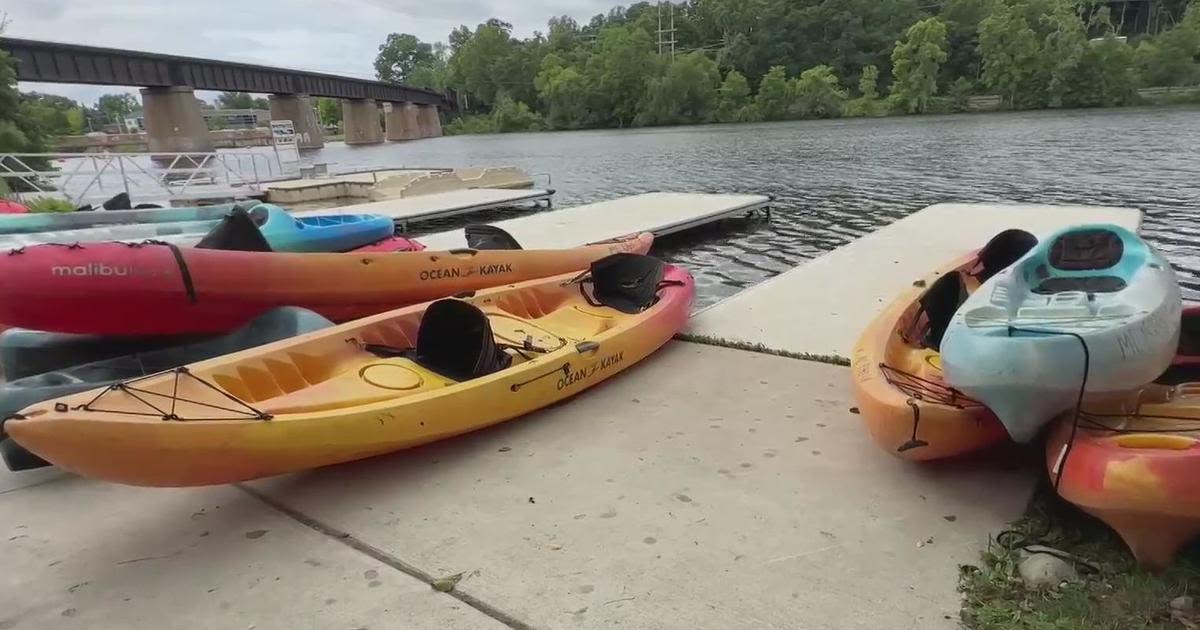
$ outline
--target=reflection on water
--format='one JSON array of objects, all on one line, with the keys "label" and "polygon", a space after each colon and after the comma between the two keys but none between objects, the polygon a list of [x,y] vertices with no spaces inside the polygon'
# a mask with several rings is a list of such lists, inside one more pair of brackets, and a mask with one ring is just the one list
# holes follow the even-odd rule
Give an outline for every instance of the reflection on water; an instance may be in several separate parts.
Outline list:
[{"label": "reflection on water", "polygon": [[[1143,233],[1179,268],[1187,297],[1200,300],[1200,148],[1200,110],[1171,108],[916,117],[457,137],[358,148],[335,143],[305,158],[332,163],[332,168],[516,165],[534,174],[550,174],[559,207],[652,190],[772,194],[777,201],[772,221],[730,221],[656,244],[656,254],[689,267],[697,277],[700,305],[708,304],[768,278],[929,204],[951,201],[993,201],[1130,206],[1145,210]],[[471,221],[496,220],[509,214],[496,212],[471,217]],[[439,230],[464,221],[424,226]]]}]

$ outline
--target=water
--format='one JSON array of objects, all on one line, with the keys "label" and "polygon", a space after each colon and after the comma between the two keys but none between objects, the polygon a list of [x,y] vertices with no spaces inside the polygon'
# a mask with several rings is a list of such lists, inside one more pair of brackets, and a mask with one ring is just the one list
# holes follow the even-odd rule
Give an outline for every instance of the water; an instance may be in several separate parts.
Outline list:
[{"label": "water", "polygon": [[[1145,210],[1143,232],[1176,266],[1187,298],[1200,298],[1200,109],[1157,108],[915,117],[455,137],[356,148],[336,143],[305,158],[330,163],[335,170],[373,167],[515,165],[535,174],[551,174],[558,207],[650,191],[733,192],[771,194],[777,201],[771,222],[733,220],[687,235],[665,239],[656,245],[655,254],[693,270],[697,279],[699,305],[709,304],[762,281],[930,204],[941,202],[982,202],[1001,201],[1128,206]],[[491,213],[486,220],[502,218],[504,213]]]}]

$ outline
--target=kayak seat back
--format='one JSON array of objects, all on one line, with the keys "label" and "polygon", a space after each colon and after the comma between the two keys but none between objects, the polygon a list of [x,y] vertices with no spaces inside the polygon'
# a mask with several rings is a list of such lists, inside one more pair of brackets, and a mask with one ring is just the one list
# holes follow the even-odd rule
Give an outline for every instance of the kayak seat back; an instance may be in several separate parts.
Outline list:
[{"label": "kayak seat back", "polygon": [[624,313],[635,314],[643,311],[651,306],[657,301],[659,288],[665,273],[664,264],[658,259],[644,255],[628,253],[618,253],[606,257],[591,264],[590,271],[594,299],[601,305],[608,306]]},{"label": "kayak seat back", "polygon": [[458,381],[465,381],[485,376],[509,367],[512,359],[496,343],[488,317],[478,308],[464,300],[444,299],[431,303],[422,316],[417,335],[415,362],[423,367],[448,378]]},{"label": "kayak seat back", "polygon": [[1113,225],[1094,225],[1071,228],[1060,233],[1049,243],[1021,263],[1024,279],[1029,291],[1039,295],[1051,295],[1064,292],[1081,292],[1087,294],[1114,293],[1125,289],[1133,277],[1150,259],[1150,250],[1135,235],[1121,227]]},{"label": "kayak seat back", "polygon": [[196,244],[194,248],[232,251],[271,252],[272,248],[262,233],[259,226],[265,218],[257,207],[253,210],[258,216],[253,216],[241,207],[236,207]]},{"label": "kayak seat back", "polygon": [[925,313],[927,324],[926,330],[921,341],[925,347],[935,350],[939,350],[942,339],[954,315],[967,298],[968,294],[961,274],[957,271],[952,271],[937,279],[919,300],[921,311]]},{"label": "kayak seat back", "polygon": [[978,255],[980,270],[976,276],[981,283],[1014,264],[1024,256],[1037,245],[1038,241],[1037,237],[1027,231],[1018,229],[1009,229],[999,233],[990,240],[980,251]]},{"label": "kayak seat back", "polygon": [[464,231],[468,248],[478,250],[521,250],[522,248],[517,240],[505,230],[491,225],[483,224],[473,224],[465,227]]}]

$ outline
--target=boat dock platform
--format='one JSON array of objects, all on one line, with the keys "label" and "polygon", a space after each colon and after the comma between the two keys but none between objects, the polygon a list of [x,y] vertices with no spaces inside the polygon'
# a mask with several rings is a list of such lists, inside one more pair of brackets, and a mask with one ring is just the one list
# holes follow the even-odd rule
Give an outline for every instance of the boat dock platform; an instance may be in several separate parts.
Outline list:
[{"label": "boat dock platform", "polygon": [[[444,629],[668,628],[951,629],[960,627],[959,564],[974,564],[992,536],[1024,511],[1037,472],[1016,470],[1004,456],[921,465],[891,457],[873,445],[854,414],[846,367],[678,340],[619,376],[568,401],[486,430],[388,456],[243,484],[178,490],[135,488],[84,480],[54,469],[0,474],[0,533],[5,534],[6,570],[0,578],[0,627],[47,629],[153,627],[174,630],[197,628],[381,628]],[[1133,209],[972,206],[939,206],[913,215],[701,314],[696,323],[723,335],[812,352],[841,353],[881,302],[930,269],[1006,227],[1044,230],[1081,221],[1139,222]],[[627,209],[617,217],[557,223],[570,208],[499,223],[528,245],[574,244],[657,227],[667,231],[696,219],[693,211],[647,218]],[[743,315],[750,333],[740,333],[731,322]],[[626,206],[649,209],[654,196]],[[593,214],[612,205],[589,204]]]},{"label": "boat dock platform", "polygon": [[348,198],[365,198],[375,200],[391,199],[475,188],[530,188],[535,184],[529,175],[515,167],[477,167],[459,169],[441,168],[380,169],[268,182],[262,185],[264,201],[285,205],[316,202]]},{"label": "boat dock platform", "polygon": [[399,231],[408,231],[410,225],[414,223],[501,208],[507,208],[532,204],[550,206],[554,191],[542,189],[501,189],[477,188],[453,190],[437,193],[343,206],[335,208],[291,212],[297,216],[308,216],[338,214],[378,214],[392,217]]},{"label": "boat dock platform", "polygon": [[922,210],[703,310],[694,316],[687,333],[726,342],[755,345],[774,351],[848,359],[861,331],[898,291],[964,252],[981,247],[993,236],[1004,229],[1020,228],[1039,236],[1068,226],[1083,223],[1115,223],[1137,231],[1141,220],[1141,211],[1127,208],[1001,204],[938,204]]},{"label": "boat dock platform", "polygon": [[[758,195],[707,194],[655,192],[623,197],[617,199],[544,212],[493,223],[511,234],[526,249],[549,249],[570,247],[648,231],[660,237],[726,218],[741,216],[767,209],[771,202],[770,197]],[[423,236],[418,239],[430,249],[451,249],[465,246],[465,237],[461,229]]]}]

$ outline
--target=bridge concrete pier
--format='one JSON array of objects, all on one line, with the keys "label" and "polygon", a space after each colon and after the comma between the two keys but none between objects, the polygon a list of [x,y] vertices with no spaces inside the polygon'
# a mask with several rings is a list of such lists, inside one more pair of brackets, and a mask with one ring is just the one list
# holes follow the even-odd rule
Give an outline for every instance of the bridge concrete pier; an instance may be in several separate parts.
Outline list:
[{"label": "bridge concrete pier", "polygon": [[442,136],[442,131],[438,111],[436,106],[428,105],[418,105],[418,119],[420,130],[420,137],[425,138],[438,137]]},{"label": "bridge concrete pier", "polygon": [[321,149],[324,145],[323,133],[308,94],[270,94],[268,98],[271,120],[288,120],[292,121],[299,149]]},{"label": "bridge concrete pier", "polygon": [[407,141],[421,138],[421,132],[418,105],[411,103],[391,103],[390,111],[386,115],[386,136],[388,141]]},{"label": "bridge concrete pier", "polygon": [[374,144],[382,143],[384,139],[383,130],[380,123],[379,111],[375,99],[345,99],[343,103],[343,112],[344,142],[349,145]]},{"label": "bridge concrete pier", "polygon": [[147,137],[147,144],[150,152],[174,153],[206,153],[214,150],[207,126],[191,87],[174,86],[170,87],[151,87],[141,89],[144,121]]}]

